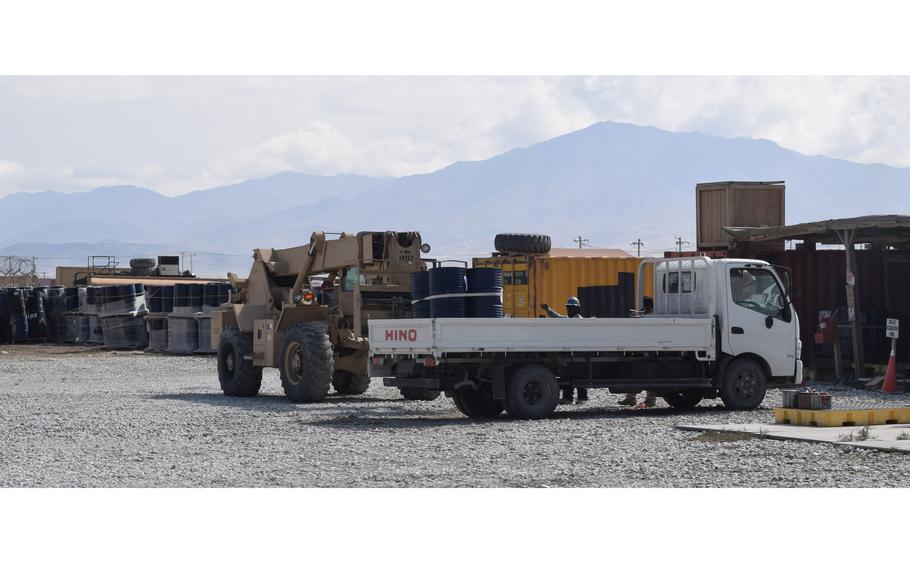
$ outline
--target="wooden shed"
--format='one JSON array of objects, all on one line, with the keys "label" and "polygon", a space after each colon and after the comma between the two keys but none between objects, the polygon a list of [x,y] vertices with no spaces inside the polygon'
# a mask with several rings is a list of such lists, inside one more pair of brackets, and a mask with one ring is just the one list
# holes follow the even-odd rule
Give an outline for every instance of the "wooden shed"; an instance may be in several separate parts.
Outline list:
[{"label": "wooden shed", "polygon": [[724,181],[720,182],[701,183],[696,185],[696,206],[697,220],[696,243],[699,250],[727,248],[733,238],[724,229],[724,227],[750,227],[781,226],[785,224],[785,185],[783,181]]}]

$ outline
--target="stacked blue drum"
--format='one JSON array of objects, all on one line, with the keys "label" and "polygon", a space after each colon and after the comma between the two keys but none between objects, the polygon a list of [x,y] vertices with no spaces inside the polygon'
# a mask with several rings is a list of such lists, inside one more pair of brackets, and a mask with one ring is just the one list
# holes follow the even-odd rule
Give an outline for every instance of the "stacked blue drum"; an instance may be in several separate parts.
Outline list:
[{"label": "stacked blue drum", "polygon": [[436,267],[426,271],[414,272],[410,274],[410,286],[413,318],[503,318],[504,314],[502,300],[503,284],[502,271],[497,268]]},{"label": "stacked blue drum", "polygon": [[410,287],[413,318],[430,318],[430,303],[423,299],[429,296],[429,271],[417,271],[410,274]]},{"label": "stacked blue drum", "polygon": [[504,314],[502,301],[503,279],[501,270],[497,268],[473,268],[466,271],[467,287],[468,291],[471,295],[466,299],[466,316],[473,318],[502,318]]},{"label": "stacked blue drum", "polygon": [[443,295],[450,297],[434,298],[430,300],[430,317],[435,318],[465,318],[465,299],[462,295],[468,292],[465,277],[466,269],[462,267],[437,267],[429,270],[429,291],[431,297]]}]

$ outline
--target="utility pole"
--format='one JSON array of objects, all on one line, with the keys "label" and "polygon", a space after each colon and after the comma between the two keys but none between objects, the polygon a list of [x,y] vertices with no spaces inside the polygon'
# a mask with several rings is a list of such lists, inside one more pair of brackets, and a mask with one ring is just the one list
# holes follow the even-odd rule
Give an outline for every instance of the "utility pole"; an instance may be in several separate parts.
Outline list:
[{"label": "utility pole", "polygon": [[576,238],[572,240],[577,243],[578,243],[578,248],[581,249],[589,242],[589,239],[585,239],[580,235]]},{"label": "utility pole", "polygon": [[677,236],[676,239],[677,248],[678,252],[682,252],[682,248],[684,244],[685,245],[691,244],[687,241],[683,241],[681,237]]},{"label": "utility pole", "polygon": [[644,243],[642,242],[640,238],[637,239],[637,240],[629,244],[633,246],[637,247],[637,257],[641,257],[641,247],[642,247]]}]

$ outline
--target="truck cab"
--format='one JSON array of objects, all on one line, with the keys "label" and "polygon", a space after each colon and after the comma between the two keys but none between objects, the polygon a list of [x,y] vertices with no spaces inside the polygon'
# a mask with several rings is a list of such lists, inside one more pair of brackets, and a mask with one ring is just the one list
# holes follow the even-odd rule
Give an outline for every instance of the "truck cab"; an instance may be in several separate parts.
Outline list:
[{"label": "truck cab", "polygon": [[[646,271],[650,268],[654,270],[654,287],[653,310],[647,313],[640,309],[640,317],[715,317],[719,330],[718,350],[728,357],[748,357],[763,365],[771,383],[780,382],[802,382],[801,343],[799,336],[799,321],[788,294],[788,287],[771,264],[763,261],[747,259],[710,259],[706,257],[669,259],[645,259],[639,267],[639,283],[645,282]],[[638,286],[638,306],[644,302],[642,287]]]}]

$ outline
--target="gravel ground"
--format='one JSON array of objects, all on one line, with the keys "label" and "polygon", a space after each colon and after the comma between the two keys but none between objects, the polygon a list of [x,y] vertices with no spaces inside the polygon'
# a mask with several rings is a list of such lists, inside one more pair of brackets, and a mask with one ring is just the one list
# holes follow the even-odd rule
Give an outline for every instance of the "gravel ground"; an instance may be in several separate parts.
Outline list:
[{"label": "gravel ground", "polygon": [[[719,408],[719,401],[704,401],[693,412],[673,412],[661,401],[658,409],[634,411],[614,404],[617,396],[595,389],[587,406],[560,407],[553,419],[531,422],[502,418],[484,421],[467,420],[443,397],[429,403],[400,400],[397,390],[374,383],[363,396],[332,397],[319,404],[292,404],[283,397],[276,370],[266,370],[260,397],[234,400],[220,394],[213,357],[176,357],[92,349],[37,346],[0,346],[0,486],[84,486],[131,487],[164,486],[487,486],[726,487],[730,486],[823,487],[908,486],[909,455],[800,442],[753,439],[723,442],[700,441],[698,433],[676,430],[678,423],[742,423],[772,421],[771,408],[781,401],[778,391],[771,391],[760,410],[734,413]],[[854,390],[836,389],[835,400],[910,403],[909,395],[881,396]]]}]

